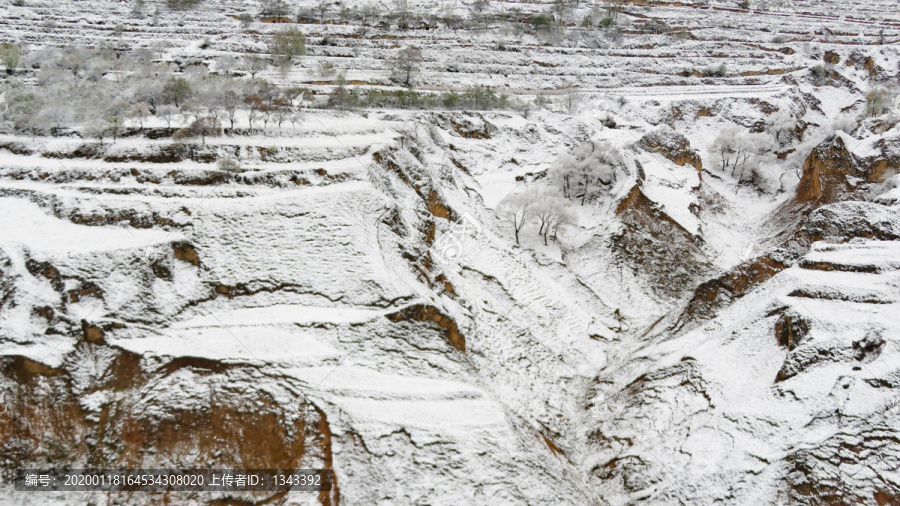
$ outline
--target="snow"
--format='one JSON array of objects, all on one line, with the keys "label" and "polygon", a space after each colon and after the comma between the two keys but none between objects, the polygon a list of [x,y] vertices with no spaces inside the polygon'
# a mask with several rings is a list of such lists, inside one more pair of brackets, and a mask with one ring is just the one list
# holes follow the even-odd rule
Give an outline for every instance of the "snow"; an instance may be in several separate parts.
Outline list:
[{"label": "snow", "polygon": [[25,199],[15,198],[0,200],[0,220],[3,224],[0,243],[9,246],[17,245],[55,255],[70,254],[83,254],[101,251],[149,247],[164,242],[177,240],[179,237],[160,230],[142,230],[115,226],[91,227],[74,224],[46,214],[39,206]]},{"label": "snow", "polygon": [[[123,349],[139,354],[147,371],[180,357],[207,358],[245,371],[233,388],[259,387],[286,407],[301,397],[326,414],[342,501],[351,504],[710,504],[813,503],[816,498],[792,496],[791,457],[808,448],[828,452],[836,436],[859,436],[875,426],[897,438],[884,406],[896,403],[898,242],[859,237],[842,244],[815,242],[800,262],[685,326],[676,324],[695,286],[763,253],[806,222],[792,204],[805,143],[832,134],[836,120],[861,115],[867,90],[897,78],[897,48],[876,43],[880,29],[896,40],[898,16],[892,2],[819,0],[741,10],[721,2],[629,5],[621,15],[629,24],[621,41],[580,25],[590,5],[573,8],[565,31],[516,33],[517,28],[490,20],[486,29],[368,27],[361,33],[357,21],[298,24],[308,36],[308,53],[288,72],[263,75],[278,86],[307,86],[323,98],[336,84],[316,69],[328,61],[363,89],[400,90],[386,75],[397,49],[416,43],[426,56],[416,88],[438,92],[488,84],[522,102],[541,94],[556,101],[546,108],[520,111],[325,110],[304,107],[296,125],[206,139],[208,153],[236,153],[247,175],[192,186],[171,175],[215,175],[214,163],[139,161],[172,142],[136,134],[105,143],[104,154],[136,158],[126,163],[74,157],[75,150],[94,139],[0,134],[0,144],[19,143],[34,155],[0,152],[0,356],[22,355],[55,368],[97,360],[71,382],[82,408],[93,416],[113,399],[110,389],[88,393],[92,378],[103,375],[103,357],[85,357],[81,321],[104,328],[102,350]],[[129,15],[130,3],[32,1],[23,6],[2,5],[4,39],[32,44],[149,47],[174,68],[195,57],[206,64],[219,55],[266,51],[266,36],[284,26],[256,21],[248,31],[222,16],[257,9],[243,2],[210,0],[182,13],[161,9],[160,21]],[[525,226],[520,246],[495,209],[510,192],[554,183],[541,175],[562,155],[593,139],[611,141],[626,158],[615,185],[584,205],[572,201],[578,221],[545,247],[534,224]],[[663,263],[699,262],[708,267],[682,294],[662,296],[650,286],[649,274],[611,245],[623,224],[615,209],[638,180],[637,163],[646,175],[640,191],[697,240],[698,259],[666,258]],[[806,129],[777,148],[789,157],[764,159],[752,178],[721,169],[709,145],[724,128],[759,131],[775,109],[792,114]],[[425,197],[432,188],[454,215],[474,217],[481,229],[458,261],[441,266],[446,281],[429,285],[413,271],[437,238],[452,226]],[[202,406],[215,390],[187,367],[151,386],[148,395],[173,410]],[[840,476],[849,491],[871,499],[876,476],[896,476],[862,456],[833,468],[818,462],[805,478],[819,484]],[[684,135],[703,159],[703,173],[634,147],[640,137],[665,125]],[[884,184],[871,184],[854,218],[888,225],[899,200],[897,176]],[[412,304],[428,304],[454,322],[466,341],[466,354],[454,349],[436,323],[385,319]],[[896,129],[874,136],[837,133],[857,158],[880,157],[897,142]],[[774,326],[785,314],[809,326],[792,350],[779,345]],[[849,84],[814,85],[809,68],[821,64],[825,51],[835,51],[841,62],[829,67]],[[412,12],[470,15],[471,5],[409,1]],[[548,3],[488,3],[489,14],[520,8],[520,17],[548,11]],[[654,16],[690,35],[641,33],[641,23]],[[486,127],[490,138],[463,138],[450,122]],[[195,247],[199,265],[174,257],[173,242]],[[727,77],[700,77],[690,74],[725,61]],[[32,264],[45,261],[58,271],[61,290]],[[877,76],[848,59],[855,53],[878,64]],[[665,251],[668,237],[648,237],[644,250]],[[375,160],[388,149],[397,150],[397,168]],[[43,503],[11,492],[0,504]],[[41,500],[80,505],[96,499],[72,496]],[[575,90],[584,102],[568,112],[564,101]],[[105,224],[139,217],[148,228]],[[109,20],[126,23],[124,34],[112,36]],[[101,290],[72,298],[89,280]],[[131,169],[160,177],[157,184],[131,175]],[[144,126],[160,128],[165,122],[151,117]],[[40,24],[52,16],[57,29]],[[96,216],[99,224],[75,224]]]},{"label": "snow", "polygon": [[231,327],[237,325],[276,325],[288,323],[307,325],[317,322],[327,322],[343,324],[352,323],[362,323],[386,314],[386,311],[352,308],[306,306],[297,304],[275,304],[270,306],[238,308],[218,318],[208,315],[176,322],[172,328],[187,328],[206,327],[223,325]]}]

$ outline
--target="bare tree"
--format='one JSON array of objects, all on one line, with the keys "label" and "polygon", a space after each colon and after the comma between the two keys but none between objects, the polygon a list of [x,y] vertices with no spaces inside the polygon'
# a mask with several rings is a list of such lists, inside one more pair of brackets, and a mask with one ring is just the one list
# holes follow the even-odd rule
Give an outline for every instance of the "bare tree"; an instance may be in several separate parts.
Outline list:
[{"label": "bare tree", "polygon": [[216,60],[216,65],[217,71],[221,73],[225,76],[228,76],[231,71],[237,66],[237,59],[233,56],[227,55],[221,57]]},{"label": "bare tree", "polygon": [[74,117],[74,111],[69,106],[56,106],[54,105],[43,108],[38,115],[38,124],[49,125],[52,135],[57,135],[63,126],[73,121]]},{"label": "bare tree", "polygon": [[179,108],[173,105],[167,104],[166,105],[162,105],[156,108],[156,116],[164,119],[167,124],[167,128],[171,128],[171,122],[173,118],[179,114]]},{"label": "bare tree", "polygon": [[556,181],[559,185],[565,198],[571,198],[573,185],[574,175],[572,168],[576,162],[575,158],[571,154],[564,153],[558,157],[548,174],[552,180]]},{"label": "bare tree", "polygon": [[149,75],[144,75],[134,87],[130,91],[130,96],[132,100],[139,102],[145,102],[155,108],[162,95],[163,85],[159,80]]},{"label": "bare tree", "polygon": [[259,73],[265,71],[268,67],[268,61],[263,57],[256,55],[247,55],[242,58],[239,65],[240,69],[250,74],[252,80]]},{"label": "bare tree", "polygon": [[776,141],[781,142],[790,138],[794,130],[796,123],[790,112],[785,109],[780,109],[765,119],[766,121],[767,130],[774,136]]},{"label": "bare tree", "polygon": [[201,136],[204,145],[206,136],[221,136],[222,132],[221,123],[216,119],[210,116],[202,117],[198,119],[191,125],[191,129]]},{"label": "bare tree", "polygon": [[728,168],[731,162],[731,158],[736,150],[734,138],[739,134],[735,127],[725,127],[720,130],[718,135],[714,139],[709,148],[710,153],[718,156],[720,160],[720,167],[723,171]]},{"label": "bare tree", "polygon": [[876,88],[869,91],[866,95],[865,117],[873,117],[881,115],[888,109],[890,100],[889,92],[883,88]]},{"label": "bare tree", "polygon": [[226,113],[223,104],[223,96],[226,80],[214,80],[206,83],[206,85],[199,89],[198,96],[198,101],[205,110],[207,115],[218,121],[220,116]]},{"label": "bare tree", "polygon": [[225,113],[229,117],[231,131],[234,129],[235,118],[238,110],[244,102],[241,91],[235,85],[231,85],[222,93],[221,102],[222,107]]},{"label": "bare tree", "polygon": [[217,120],[208,116],[198,118],[192,122],[190,126],[180,129],[173,135],[173,139],[181,141],[187,139],[198,136],[202,138],[202,142],[205,146],[205,138],[209,136],[220,136],[222,132],[221,123]]},{"label": "bare tree", "polygon": [[549,187],[544,187],[537,190],[534,195],[535,202],[534,211],[534,216],[540,226],[538,233],[544,238],[544,244],[548,245],[548,236],[553,228],[558,224],[560,219],[564,213],[568,211],[570,204],[560,193],[558,189]]},{"label": "bare tree", "polygon": [[720,157],[720,166],[723,171],[730,167],[732,176],[738,175],[742,180],[745,171],[748,167],[752,169],[775,149],[776,141],[771,135],[764,133],[748,133],[734,126],[722,128],[708,150]]},{"label": "bare tree", "polygon": [[293,112],[288,100],[285,98],[278,98],[271,103],[272,114],[274,119],[280,129],[284,121],[288,119]]},{"label": "bare tree", "polygon": [[115,112],[110,115],[106,120],[108,125],[108,131],[112,137],[114,144],[121,133],[124,126],[125,119],[125,115],[120,112]]},{"label": "bare tree", "polygon": [[572,90],[565,94],[563,98],[563,104],[567,113],[571,115],[576,113],[582,106],[585,101],[584,93],[576,90]]},{"label": "bare tree", "polygon": [[516,244],[519,244],[519,233],[524,226],[533,218],[534,214],[535,201],[533,192],[523,191],[508,196],[498,207],[498,214],[500,218],[512,224],[515,234]]},{"label": "bare tree", "polygon": [[75,79],[77,80],[81,72],[85,70],[88,60],[88,56],[85,50],[77,46],[68,48],[59,59],[59,65],[67,70],[71,71]]},{"label": "bare tree", "polygon": [[97,138],[102,146],[104,139],[108,132],[109,124],[103,119],[94,119],[85,126],[85,134],[91,137]]},{"label": "bare tree", "polygon": [[261,98],[258,95],[252,94],[246,97],[244,101],[248,106],[248,120],[250,129],[252,129],[253,120],[261,114],[262,110],[265,106]]},{"label": "bare tree", "polygon": [[129,105],[125,102],[120,100],[116,100],[104,108],[104,117],[108,126],[107,130],[112,138],[114,143],[122,131],[128,111]]},{"label": "bare tree", "polygon": [[138,119],[141,131],[144,127],[143,123],[146,118],[150,116],[150,112],[148,103],[143,102],[139,102],[134,104],[129,107],[128,116]]},{"label": "bare tree", "polygon": [[393,64],[394,79],[406,86],[411,86],[413,77],[419,72],[423,60],[421,50],[416,46],[409,46],[399,51],[396,59]]},{"label": "bare tree", "polygon": [[551,233],[554,240],[558,238],[559,227],[577,224],[577,215],[568,203],[564,203],[560,204],[555,215],[549,224],[549,228],[545,232],[545,245],[546,243],[546,235]]}]

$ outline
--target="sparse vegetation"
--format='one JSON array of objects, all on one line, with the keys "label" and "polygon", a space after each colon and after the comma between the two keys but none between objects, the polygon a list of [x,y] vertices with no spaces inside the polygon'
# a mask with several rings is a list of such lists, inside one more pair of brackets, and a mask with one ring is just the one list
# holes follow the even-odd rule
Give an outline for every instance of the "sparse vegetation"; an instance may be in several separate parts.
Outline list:
[{"label": "sparse vegetation", "polygon": [[245,30],[251,26],[254,20],[253,14],[245,13],[241,13],[237,15],[238,22],[239,20],[241,27]]},{"label": "sparse vegetation", "polygon": [[718,65],[711,65],[705,69],[704,75],[708,77],[727,77],[727,66],[723,63]]},{"label": "sparse vegetation", "polygon": [[553,16],[546,14],[538,14],[531,17],[531,24],[533,29],[538,30],[548,30],[552,28],[553,22]]},{"label": "sparse vegetation", "polygon": [[421,51],[417,46],[409,46],[399,51],[392,67],[392,74],[394,81],[407,87],[412,85],[415,75],[419,72],[423,59]]},{"label": "sparse vegetation", "polygon": [[[5,425],[22,428],[0,451],[9,467],[124,466],[322,468],[335,472],[332,492],[289,499],[352,504],[377,501],[455,503],[813,503],[819,500],[891,502],[897,410],[877,419],[866,418],[896,384],[896,243],[898,116],[891,106],[900,55],[890,43],[898,38],[897,16],[885,12],[886,2],[856,2],[852,16],[839,2],[803,2],[791,13],[783,0],[464,2],[221,2],[121,0],[107,3],[9,0],[4,6],[6,35],[0,48],[0,119],[4,229],[0,260],[0,319],[6,327]],[[210,504],[266,499],[272,493],[204,493]],[[144,495],[81,494],[65,501],[141,501]],[[33,416],[33,392],[51,387],[48,408]],[[371,488],[359,483],[369,464],[385,464]],[[452,232],[466,251],[456,256],[444,249]],[[183,504],[197,494],[174,492],[157,498]],[[62,436],[43,437],[50,422]]]},{"label": "sparse vegetation", "polygon": [[576,214],[572,211],[570,202],[561,196],[558,189],[546,186],[536,186],[514,193],[503,200],[497,209],[498,216],[512,226],[516,243],[520,245],[520,234],[526,225],[532,223],[538,227],[537,235],[543,239],[544,245],[548,245],[548,237],[556,238],[559,227],[576,223]]},{"label": "sparse vegetation", "polygon": [[207,137],[222,135],[222,127],[220,122],[216,119],[210,116],[204,116],[196,119],[188,126],[177,131],[173,135],[172,139],[181,141],[195,137],[201,137],[204,145]]},{"label": "sparse vegetation", "polygon": [[260,8],[260,17],[283,18],[287,17],[291,12],[290,6],[283,0],[262,0]]},{"label": "sparse vegetation", "polygon": [[234,158],[229,156],[219,158],[217,162],[218,169],[225,172],[234,173],[239,173],[244,171],[239,162],[239,161]]},{"label": "sparse vegetation", "polygon": [[828,77],[828,69],[823,65],[817,65],[810,68],[810,73],[812,76],[814,83],[818,85],[823,85],[826,81]]},{"label": "sparse vegetation", "polygon": [[[7,96],[10,106],[6,113],[7,127],[34,135],[51,133],[55,135],[67,128],[82,128],[86,134],[104,142],[108,136],[114,143],[129,123],[142,132],[148,120],[163,121],[167,129],[177,128],[175,139],[182,141],[195,138],[205,143],[206,137],[222,135],[221,123],[227,120],[232,134],[240,116],[251,129],[296,124],[299,106],[342,109],[373,108],[490,110],[506,109],[528,114],[531,106],[486,87],[471,87],[462,91],[422,92],[410,87],[400,90],[361,89],[350,85],[343,75],[339,75],[334,89],[328,94],[317,94],[308,89],[293,87],[277,87],[257,76],[270,65],[266,59],[257,55],[247,55],[240,59],[227,55],[215,59],[212,74],[207,66],[198,60],[185,60],[182,73],[173,73],[171,67],[153,62],[153,53],[144,49],[118,57],[110,52],[73,46],[65,49],[29,54],[28,66],[38,67],[34,84],[17,83]],[[12,69],[19,55],[17,47],[7,45],[0,52]],[[62,110],[52,102],[59,93],[71,97],[72,107]],[[409,50],[411,67],[406,67],[411,82],[419,59]],[[332,75],[337,70],[326,61],[319,68],[321,75]]]},{"label": "sparse vegetation", "polygon": [[179,10],[185,10],[190,9],[194,7],[199,4],[201,0],[166,0],[166,3],[169,8]]},{"label": "sparse vegetation", "polygon": [[8,44],[0,46],[0,62],[5,68],[7,74],[12,74],[15,69],[19,64],[20,54],[19,50],[16,46]]},{"label": "sparse vegetation", "polygon": [[603,189],[609,190],[615,183],[617,178],[617,173],[624,165],[624,160],[620,152],[608,141],[591,141],[580,144],[572,153],[560,155],[550,171],[549,176],[560,188],[565,198],[579,199],[582,206],[595,196],[596,191]]},{"label": "sparse vegetation", "polygon": [[708,150],[712,155],[719,157],[720,169],[724,171],[730,168],[730,175],[739,177],[739,180],[743,179],[748,169],[752,172],[759,164],[769,159],[777,144],[771,135],[767,133],[748,133],[735,126],[722,128]]},{"label": "sparse vegetation", "polygon": [[273,55],[280,64],[285,65],[289,65],[293,63],[294,58],[306,54],[306,37],[299,29],[291,27],[283,30],[274,34],[271,39],[269,46],[269,53]]},{"label": "sparse vegetation", "polygon": [[498,214],[500,218],[512,225],[514,232],[516,244],[520,244],[520,239],[519,234],[522,229],[534,216],[535,206],[536,202],[533,196],[527,192],[520,192],[508,196],[498,207]]},{"label": "sparse vegetation", "polygon": [[652,33],[657,34],[667,33],[671,31],[671,28],[668,24],[661,20],[656,18],[652,18],[652,19],[646,22],[642,27],[642,31],[646,30]]},{"label": "sparse vegetation", "polygon": [[866,104],[864,114],[867,117],[873,117],[882,115],[887,111],[890,101],[890,93],[885,88],[875,88],[866,93]]}]

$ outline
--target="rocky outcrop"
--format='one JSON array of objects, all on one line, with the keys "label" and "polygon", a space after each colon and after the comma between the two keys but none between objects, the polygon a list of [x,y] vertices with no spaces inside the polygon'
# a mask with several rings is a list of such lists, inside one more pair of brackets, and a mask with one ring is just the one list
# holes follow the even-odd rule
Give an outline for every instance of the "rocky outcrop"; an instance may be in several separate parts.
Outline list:
[{"label": "rocky outcrop", "polygon": [[179,242],[174,244],[173,245],[174,258],[190,263],[195,266],[200,266],[200,258],[195,248],[191,244]]},{"label": "rocky outcrop", "polygon": [[445,128],[454,132],[461,137],[469,139],[492,139],[492,130],[497,130],[492,124],[479,115],[436,115],[435,120]]},{"label": "rocky outcrop", "polygon": [[805,318],[795,313],[783,312],[776,322],[775,327],[776,338],[779,345],[791,350],[795,349],[798,345],[809,334],[810,328],[810,322]]},{"label": "rocky outcrop", "polygon": [[710,272],[701,248],[701,240],[690,233],[641,191],[640,187],[635,185],[617,207],[616,214],[621,220],[622,228],[612,239],[612,249],[625,265],[630,265],[648,279],[656,293],[665,297],[676,297],[688,290],[704,275]]},{"label": "rocky outcrop", "polygon": [[854,155],[848,150],[842,137],[838,136],[833,136],[815,147],[804,162],[801,179],[796,191],[796,200],[801,203],[813,202],[819,204],[835,202],[851,194],[855,187],[848,178],[867,178],[867,174],[857,161]]},{"label": "rocky outcrop", "polygon": [[[890,421],[883,416],[869,424],[851,418],[845,424],[843,430],[814,447],[797,449],[785,459],[788,466],[784,481],[787,486],[790,502],[796,504],[838,505],[851,504],[873,504],[884,506],[900,504],[900,487],[892,480],[879,478],[895,471],[896,461],[900,453],[900,440],[896,431],[889,428]],[[839,413],[830,423],[841,424]],[[858,425],[867,425],[863,429]]]},{"label": "rocky outcrop", "polygon": [[[754,259],[746,261],[715,278],[702,283],[696,288],[679,321],[678,327],[685,322],[712,317],[717,310],[731,303],[784,269],[799,261],[812,243],[823,240],[840,243],[856,238],[896,240],[900,237],[900,215],[888,206],[855,200],[841,201],[859,198],[868,188],[864,183],[880,183],[895,172],[897,165],[889,150],[893,143],[883,147],[881,155],[860,160],[848,150],[841,136],[833,136],[817,146],[807,157],[795,198],[776,210],[770,221],[786,233],[786,239],[777,247]],[[807,262],[806,267],[815,268]]]},{"label": "rocky outcrop", "polygon": [[[219,467],[268,469],[331,468],[330,429],[323,413],[300,398],[285,405],[284,399],[295,397],[285,390],[277,399],[270,390],[256,389],[258,373],[254,367],[222,364],[214,360],[150,359],[97,341],[98,329],[85,323],[85,338],[55,368],[22,356],[6,356],[0,359],[0,380],[5,390],[4,410],[0,415],[0,465],[7,470],[19,467],[171,468],[198,468]],[[284,493],[249,493],[219,497],[204,492],[204,500],[240,500],[243,505],[276,499]],[[171,492],[164,495],[165,502],[182,503],[198,499],[188,492]],[[318,497],[325,504],[337,504],[337,486]]]},{"label": "rocky outcrop", "polygon": [[812,212],[798,235],[804,237],[809,243],[821,240],[827,240],[831,242],[844,242],[853,238],[864,238],[882,240],[900,240],[900,210],[876,203],[857,201],[848,201],[825,206]]},{"label": "rocky outcrop", "polygon": [[388,319],[394,322],[410,321],[427,322],[432,322],[436,323],[452,346],[459,351],[465,353],[466,351],[466,342],[465,337],[461,334],[455,321],[450,317],[441,312],[438,308],[428,305],[419,304],[404,308],[400,311],[386,315]]},{"label": "rocky outcrop", "polygon": [[887,240],[900,240],[900,213],[890,207],[869,202],[849,201],[827,205],[811,212],[805,224],[795,232],[781,245],[758,257],[744,262],[715,278],[704,282],[696,288],[679,321],[679,326],[688,321],[696,321],[714,316],[717,311],[738,299],[779,272],[798,262],[804,268],[826,270],[841,270],[841,266],[823,265],[800,259],[814,242],[825,240],[836,243],[844,243],[856,238]]},{"label": "rocky outcrop", "polygon": [[663,127],[645,135],[638,141],[638,146],[647,151],[660,154],[677,165],[681,166],[689,164],[695,167],[702,178],[702,161],[699,152],[691,147],[689,140],[681,134],[667,127]]},{"label": "rocky outcrop", "polygon": [[845,64],[847,67],[852,66],[858,69],[864,70],[868,72],[870,77],[877,77],[883,73],[884,69],[877,65],[875,59],[870,56],[862,54],[858,52],[854,52],[846,59]]},{"label": "rocky outcrop", "polygon": [[754,288],[790,265],[784,259],[774,256],[765,255],[743,262],[722,275],[704,282],[697,287],[682,314],[678,327],[689,321],[696,321],[714,316],[717,311],[742,297]]},{"label": "rocky outcrop", "polygon": [[851,152],[844,137],[840,135],[835,135],[823,141],[810,152],[804,163],[801,179],[796,191],[796,201],[802,204],[811,203],[822,205],[861,196],[867,188],[866,183],[883,183],[900,170],[900,157],[896,139],[878,141],[874,145],[879,154],[866,158],[858,157]]}]

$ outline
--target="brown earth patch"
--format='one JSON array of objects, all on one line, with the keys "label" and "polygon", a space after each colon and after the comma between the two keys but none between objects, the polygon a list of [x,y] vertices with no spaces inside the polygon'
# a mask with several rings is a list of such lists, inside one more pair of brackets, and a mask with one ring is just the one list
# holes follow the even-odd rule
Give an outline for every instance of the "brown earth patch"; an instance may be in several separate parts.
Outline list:
[{"label": "brown earth patch", "polygon": [[199,256],[195,248],[191,245],[187,243],[175,243],[173,246],[174,257],[179,260],[188,262],[195,266],[200,266],[200,261]]},{"label": "brown earth patch", "polygon": [[[254,388],[250,366],[202,364],[189,360],[173,360],[155,372],[143,368],[140,355],[85,339],[56,369],[21,356],[0,357],[0,381],[9,386],[4,412],[0,414],[0,456],[4,468],[28,467],[177,468],[332,468],[331,435],[325,414],[315,408],[293,417],[265,391]],[[165,376],[177,373],[196,387],[209,388],[210,398],[172,404],[165,389]],[[256,505],[276,497],[268,492],[216,498],[204,495],[205,500],[242,501]],[[197,499],[189,493],[171,492],[159,496],[166,504],[180,504]],[[324,504],[336,505],[340,495],[335,484],[331,492],[323,492],[318,499]],[[90,394],[100,394],[102,405],[86,408],[79,400]],[[129,493],[109,494],[111,502],[135,500]],[[90,370],[90,383],[74,381]]]},{"label": "brown earth patch", "polygon": [[446,337],[453,347],[465,354],[465,337],[460,333],[455,321],[435,307],[430,305],[418,304],[403,309],[400,311],[386,315],[388,319],[394,322],[409,321],[413,321],[426,322],[430,321],[435,323],[443,330]]}]

